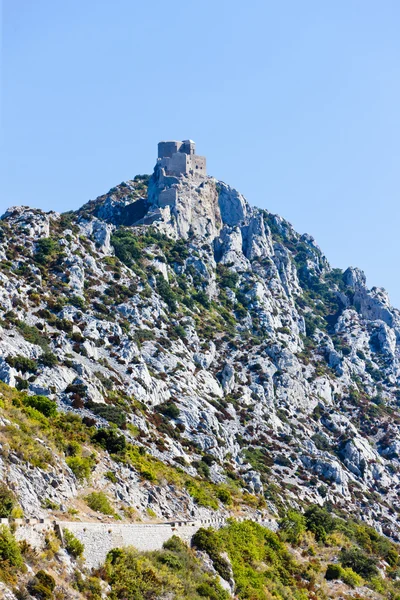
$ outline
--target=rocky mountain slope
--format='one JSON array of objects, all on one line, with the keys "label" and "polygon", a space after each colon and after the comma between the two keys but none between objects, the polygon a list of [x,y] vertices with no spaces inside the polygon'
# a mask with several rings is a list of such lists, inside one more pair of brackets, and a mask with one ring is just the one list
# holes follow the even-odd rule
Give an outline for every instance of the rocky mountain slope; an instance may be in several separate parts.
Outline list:
[{"label": "rocky mountain slope", "polygon": [[[152,176],[136,176],[74,212],[61,214],[24,207],[11,207],[0,220],[0,376],[4,410],[0,417],[0,477],[13,491],[26,517],[79,512],[88,519],[96,516],[81,499],[93,488],[106,492],[114,513],[124,518],[153,516],[183,518],[220,514],[276,515],[287,506],[300,508],[313,502],[361,519],[394,540],[399,540],[399,402],[400,312],[391,306],[384,289],[367,287],[364,274],[357,268],[333,269],[311,236],[299,234],[281,217],[251,206],[239,192],[211,177],[195,175],[169,176],[158,162]],[[120,444],[129,446],[129,459],[115,460]],[[30,414],[16,418],[15,406],[29,406]],[[39,413],[55,422],[38,425]]]}]

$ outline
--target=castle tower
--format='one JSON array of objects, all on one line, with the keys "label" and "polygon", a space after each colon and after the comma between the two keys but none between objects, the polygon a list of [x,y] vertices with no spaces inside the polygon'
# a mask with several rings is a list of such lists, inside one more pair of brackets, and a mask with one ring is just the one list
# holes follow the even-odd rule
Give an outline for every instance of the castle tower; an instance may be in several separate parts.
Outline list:
[{"label": "castle tower", "polygon": [[178,176],[188,175],[206,176],[206,158],[201,156],[197,156],[195,152],[195,142],[191,140],[184,140],[182,141],[161,141],[158,145],[158,163],[165,171],[167,175]]}]

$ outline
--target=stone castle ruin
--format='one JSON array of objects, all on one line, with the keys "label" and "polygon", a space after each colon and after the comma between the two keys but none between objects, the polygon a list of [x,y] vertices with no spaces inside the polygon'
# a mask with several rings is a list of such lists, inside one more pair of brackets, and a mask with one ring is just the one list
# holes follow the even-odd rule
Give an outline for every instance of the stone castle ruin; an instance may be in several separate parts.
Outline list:
[{"label": "stone castle ruin", "polygon": [[206,175],[206,157],[196,155],[195,150],[195,142],[191,140],[184,140],[182,141],[162,141],[158,143],[158,157],[157,164],[165,170],[166,175],[178,176],[185,175]]}]

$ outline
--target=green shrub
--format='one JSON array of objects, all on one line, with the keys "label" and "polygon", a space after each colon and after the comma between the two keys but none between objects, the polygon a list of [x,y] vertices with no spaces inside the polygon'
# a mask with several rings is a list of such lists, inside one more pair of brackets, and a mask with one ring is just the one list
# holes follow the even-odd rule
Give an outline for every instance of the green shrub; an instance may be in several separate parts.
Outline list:
[{"label": "green shrub", "polygon": [[232,503],[232,497],[231,493],[227,490],[223,488],[219,488],[216,493],[217,497],[223,504],[227,505],[231,505]]},{"label": "green shrub", "polygon": [[[389,597],[385,592],[387,592],[387,582],[380,576],[373,576],[369,581],[369,587],[380,594],[385,594],[384,598]],[[399,600],[400,596],[396,595],[395,597],[394,595],[394,600]]]},{"label": "green shrub", "polygon": [[233,290],[237,287],[237,285],[239,278],[238,274],[236,272],[232,271],[225,265],[219,264],[217,268],[217,274],[218,272],[220,286],[223,288],[229,288]]},{"label": "green shrub", "polygon": [[342,572],[343,570],[339,564],[328,564],[325,575],[325,579],[330,580],[338,580],[341,578]]},{"label": "green shrub", "polygon": [[23,399],[23,404],[26,406],[32,407],[47,417],[55,417],[57,414],[57,406],[56,402],[44,396],[38,395],[32,396],[25,396]]},{"label": "green shrub", "polygon": [[369,556],[360,548],[354,546],[347,549],[343,548],[340,553],[339,558],[343,567],[347,567],[351,569],[356,573],[362,576],[363,578],[368,579],[379,574],[377,566],[377,561],[375,557]]},{"label": "green shrub", "polygon": [[135,600],[163,598],[173,598],[181,600],[199,600],[204,597],[213,600],[228,600],[230,596],[220,585],[214,577],[207,573],[204,567],[191,550],[175,536],[165,543],[162,550],[153,552],[138,552],[134,548],[114,549],[108,553],[105,566],[107,581],[111,588],[110,596],[115,600]]},{"label": "green shrub", "polygon": [[297,511],[293,510],[288,510],[285,516],[281,520],[279,524],[283,539],[294,545],[298,545],[301,541],[306,530],[306,520],[303,514]]},{"label": "green shrub", "polygon": [[78,558],[82,556],[84,552],[84,544],[78,539],[75,536],[70,530],[64,529],[63,534],[64,542],[64,546],[66,550],[69,554],[75,558]]},{"label": "green shrub", "polygon": [[354,572],[351,568],[343,568],[342,571],[341,578],[343,582],[353,588],[360,586],[363,582],[362,577],[358,574]]},{"label": "green shrub", "polygon": [[109,471],[106,472],[104,476],[105,476],[106,480],[107,479],[111,482],[115,484],[118,480],[114,472],[109,470]]},{"label": "green shrub", "polygon": [[126,424],[126,415],[124,411],[118,407],[115,406],[99,404],[100,405],[90,405],[90,408],[94,414],[99,416],[116,425],[121,428],[125,428]]},{"label": "green shrub", "polygon": [[118,229],[111,237],[111,243],[114,247],[115,255],[124,263],[131,268],[141,257],[141,249],[135,236],[129,230]]},{"label": "green shrub", "polygon": [[15,497],[12,491],[8,487],[4,482],[0,482],[0,518],[6,518],[10,516],[12,512],[15,505]]},{"label": "green shrub", "polygon": [[194,535],[192,538],[192,546],[196,548],[201,551],[207,552],[210,556],[219,554],[221,547],[218,541],[218,538],[215,531],[211,529],[200,528]]},{"label": "green shrub", "polygon": [[19,569],[24,565],[23,560],[19,545],[12,534],[9,528],[4,525],[0,525],[0,563],[4,561],[9,567],[13,567]]},{"label": "green shrub", "polygon": [[195,301],[201,305],[206,309],[210,309],[210,301],[205,291],[199,291],[192,296]]},{"label": "green shrub", "polygon": [[209,508],[216,510],[218,509],[218,502],[214,495],[208,487],[199,482],[192,480],[188,480],[186,483],[186,488],[189,493],[197,504],[204,507]]},{"label": "green shrub", "polygon": [[388,538],[381,535],[373,528],[363,523],[358,523],[346,520],[346,523],[339,522],[337,528],[344,533],[348,537],[356,542],[364,550],[369,554],[375,555],[383,559],[392,567],[396,566],[399,561],[399,556],[398,547],[391,541]]},{"label": "green shrub", "polygon": [[220,586],[214,582],[202,582],[196,589],[197,594],[201,597],[207,598],[209,600],[221,600],[227,597],[225,592],[223,592]]},{"label": "green shrub", "polygon": [[57,358],[52,352],[48,351],[45,351],[39,358],[39,362],[44,366],[50,367],[54,366],[58,363],[58,359]]},{"label": "green shrub", "polygon": [[145,341],[149,341],[154,340],[155,336],[154,332],[150,329],[140,329],[135,332],[135,339],[139,344]]},{"label": "green shrub", "polygon": [[49,339],[46,335],[42,334],[40,330],[35,326],[31,326],[26,323],[22,321],[17,320],[15,323],[18,329],[26,341],[40,346],[43,350],[48,351],[48,347]]},{"label": "green shrub", "polygon": [[80,571],[76,570],[74,574],[75,579],[74,584],[78,590],[83,596],[89,600],[99,600],[103,599],[102,586],[99,578],[94,576],[82,576],[82,573]]},{"label": "green shrub", "polygon": [[93,492],[85,497],[85,501],[92,510],[108,515],[114,515],[114,510],[109,500],[105,494],[101,492]]},{"label": "green shrub", "polygon": [[284,544],[275,533],[254,522],[249,521],[239,522],[232,521],[229,525],[215,532],[214,537],[220,555],[225,552],[228,556],[231,564],[236,587],[236,593],[239,598],[246,599],[268,600],[275,597],[287,600],[304,599],[309,597],[305,590],[296,590],[299,571],[299,566],[294,560]]},{"label": "green shrub", "polygon": [[159,555],[158,560],[160,563],[165,565],[169,568],[173,570],[179,570],[183,568],[183,561],[174,553],[165,551]]},{"label": "green shrub", "polygon": [[325,436],[318,433],[317,433],[312,436],[312,440],[313,440],[317,448],[318,449],[322,451],[329,451],[331,447],[331,445],[329,441]]},{"label": "green shrub", "polygon": [[45,498],[41,500],[41,506],[46,509],[55,510],[60,510],[60,504],[55,502],[48,498]]},{"label": "green shrub", "polygon": [[163,543],[163,549],[168,550],[175,552],[182,552],[182,551],[186,552],[187,550],[187,546],[183,540],[177,536],[175,535],[170,538],[170,539]]},{"label": "green shrub", "polygon": [[218,574],[225,580],[228,581],[231,577],[231,569],[227,560],[221,556],[220,555],[216,555],[216,556],[211,557],[213,562],[213,565]]},{"label": "green shrub", "polygon": [[173,331],[172,332],[173,336],[175,336],[182,339],[185,339],[187,336],[185,328],[181,325],[178,324],[173,327]]},{"label": "green shrub", "polygon": [[20,391],[28,390],[29,386],[29,382],[17,376],[16,379],[16,389],[18,389]]},{"label": "green shrub", "polygon": [[174,402],[170,401],[161,404],[156,407],[157,412],[159,412],[165,416],[166,416],[172,419],[175,419],[179,417],[180,411],[179,409]]},{"label": "green shrub", "polygon": [[164,278],[163,276],[157,276],[157,290],[161,297],[168,306],[171,312],[175,312],[177,307],[176,300],[176,295],[172,289],[169,284]]},{"label": "green shrub", "polygon": [[356,573],[350,568],[344,568],[339,564],[328,564],[325,575],[325,579],[330,580],[341,580],[347,585],[353,588],[361,585],[363,581],[360,575]]},{"label": "green shrub", "polygon": [[118,434],[118,432],[113,429],[98,429],[92,439],[99,444],[102,448],[106,450],[111,454],[115,454],[123,452],[126,448],[126,440],[124,436]]},{"label": "green shrub", "polygon": [[65,454],[70,457],[80,456],[82,451],[82,448],[78,441],[72,440],[68,441],[64,448]]},{"label": "green shrub", "polygon": [[220,576],[226,580],[230,580],[231,572],[229,564],[224,558],[220,556],[221,545],[215,532],[211,529],[200,528],[192,538],[192,544],[194,547],[207,553],[211,559],[214,567]]},{"label": "green shrub", "polygon": [[91,471],[93,464],[93,460],[88,457],[71,456],[66,459],[67,464],[74,474],[77,479],[81,482],[90,478]]},{"label": "green shrub", "polygon": [[42,238],[37,241],[36,248],[35,260],[41,264],[45,265],[52,261],[58,253],[60,251],[60,247],[57,241],[53,238]]},{"label": "green shrub", "polygon": [[327,534],[331,533],[336,528],[336,520],[327,510],[315,505],[305,511],[305,516],[306,528],[314,534],[317,541],[325,541]]},{"label": "green shrub", "polygon": [[191,464],[196,467],[198,474],[202,477],[206,479],[209,479],[210,475],[210,469],[208,465],[202,461],[196,461]]},{"label": "green shrub", "polygon": [[28,584],[28,589],[31,595],[40,600],[51,600],[53,597],[53,592],[55,588],[56,584],[54,578],[43,570],[39,570],[36,574],[32,581]]},{"label": "green shrub", "polygon": [[7,363],[18,371],[20,371],[23,373],[29,372],[34,373],[37,371],[37,362],[24,356],[20,355],[17,355],[12,357],[10,356],[6,358]]},{"label": "green shrub", "polygon": [[77,295],[73,296],[68,299],[68,303],[76,307],[76,308],[84,310],[86,306],[85,300],[80,296],[75,296]]}]

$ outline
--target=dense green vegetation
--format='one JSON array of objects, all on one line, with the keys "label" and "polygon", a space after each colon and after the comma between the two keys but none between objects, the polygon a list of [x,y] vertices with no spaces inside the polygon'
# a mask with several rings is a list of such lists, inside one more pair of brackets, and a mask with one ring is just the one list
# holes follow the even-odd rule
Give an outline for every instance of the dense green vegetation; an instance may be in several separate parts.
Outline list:
[{"label": "dense green vegetation", "polygon": [[228,600],[229,596],[213,576],[207,573],[193,552],[177,537],[172,537],[164,546],[161,551],[143,553],[137,552],[134,548],[118,549],[113,550],[109,553],[104,567],[100,572],[102,577],[111,585],[110,600],[135,600],[154,599],[164,597],[178,600],[201,600],[205,598],[212,600]]},{"label": "dense green vegetation", "polygon": [[14,582],[18,571],[24,568],[24,562],[20,547],[15,538],[8,527],[4,525],[0,525],[0,579],[6,582]]},{"label": "dense green vegetation", "polygon": [[[194,535],[193,542],[194,546],[208,553],[218,573],[226,580],[230,579],[231,568],[236,584],[236,591],[238,598],[260,600],[265,600],[271,597],[290,599],[304,599],[308,597],[297,577],[301,572],[301,568],[292,558],[285,545],[276,534],[254,522],[247,521],[241,523],[233,522],[226,527],[218,531],[201,529]],[[222,552],[227,554],[231,565],[221,556]]]},{"label": "dense green vegetation", "polygon": [[102,513],[106,515],[114,515],[114,510],[112,506],[108,497],[104,493],[100,491],[98,492],[94,491],[88,495],[85,499],[89,507],[94,511]]},{"label": "dense green vegetation", "polygon": [[11,515],[16,503],[15,496],[5,483],[1,482],[0,485],[0,518],[7,518]]},{"label": "dense green vegetation", "polygon": [[56,584],[55,579],[44,570],[39,570],[36,574],[34,578],[30,581],[28,587],[29,593],[36,598],[40,600],[51,600],[54,598],[53,594]]}]

